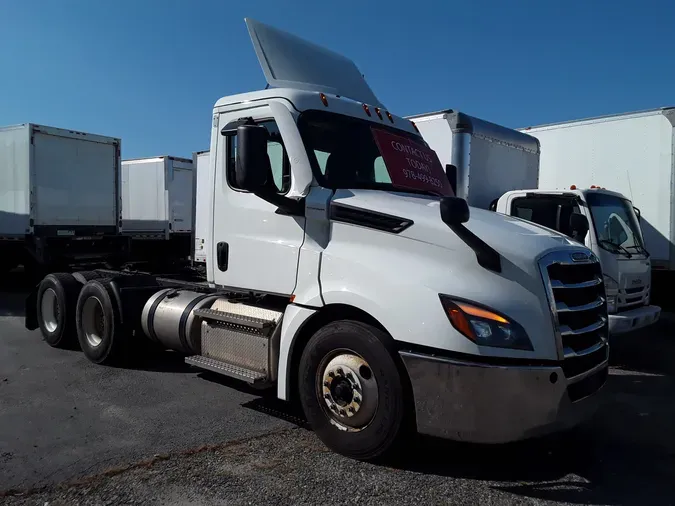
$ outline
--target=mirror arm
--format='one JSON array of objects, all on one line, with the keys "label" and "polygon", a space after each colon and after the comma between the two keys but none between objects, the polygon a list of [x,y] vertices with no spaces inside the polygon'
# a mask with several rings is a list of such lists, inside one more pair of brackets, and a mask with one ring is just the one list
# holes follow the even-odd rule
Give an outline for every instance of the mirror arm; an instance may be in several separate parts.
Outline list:
[{"label": "mirror arm", "polygon": [[305,200],[304,198],[297,200],[279,194],[275,192],[261,190],[263,191],[255,192],[255,195],[273,205],[277,206],[278,208],[277,212],[283,214],[294,216],[305,216]]},{"label": "mirror arm", "polygon": [[499,273],[502,271],[501,266],[501,258],[498,252],[462,224],[456,224],[447,226],[466,244],[474,251],[479,265],[486,269]]}]

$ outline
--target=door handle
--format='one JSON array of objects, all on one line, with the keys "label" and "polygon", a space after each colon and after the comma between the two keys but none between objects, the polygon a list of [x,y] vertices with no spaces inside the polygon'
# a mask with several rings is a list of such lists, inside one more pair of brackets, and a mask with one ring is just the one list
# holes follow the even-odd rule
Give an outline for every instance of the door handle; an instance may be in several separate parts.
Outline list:
[{"label": "door handle", "polygon": [[228,267],[229,253],[229,247],[228,243],[224,242],[218,242],[217,245],[217,264],[220,271],[227,271]]}]

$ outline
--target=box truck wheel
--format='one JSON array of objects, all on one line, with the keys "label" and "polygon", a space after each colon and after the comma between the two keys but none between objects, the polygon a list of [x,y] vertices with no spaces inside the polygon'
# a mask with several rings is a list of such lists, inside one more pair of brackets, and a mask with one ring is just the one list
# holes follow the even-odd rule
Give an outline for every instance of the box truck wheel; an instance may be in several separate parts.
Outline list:
[{"label": "box truck wheel", "polygon": [[72,347],[76,342],[76,307],[79,290],[81,285],[69,273],[53,273],[46,276],[40,283],[37,294],[37,312],[38,324],[44,339],[51,347],[64,348]]},{"label": "box truck wheel", "polygon": [[85,355],[90,361],[99,364],[116,362],[122,360],[127,337],[121,322],[120,311],[109,279],[89,280],[82,288],[77,301],[76,316],[77,335],[81,347]]},{"label": "box truck wheel", "polygon": [[312,336],[303,352],[299,367],[299,380],[300,398],[307,420],[322,441],[331,449],[346,456],[362,460],[372,460],[385,456],[399,441],[404,429],[405,405],[403,381],[393,357],[395,352],[388,336],[378,328],[356,321],[343,320],[328,324]]}]

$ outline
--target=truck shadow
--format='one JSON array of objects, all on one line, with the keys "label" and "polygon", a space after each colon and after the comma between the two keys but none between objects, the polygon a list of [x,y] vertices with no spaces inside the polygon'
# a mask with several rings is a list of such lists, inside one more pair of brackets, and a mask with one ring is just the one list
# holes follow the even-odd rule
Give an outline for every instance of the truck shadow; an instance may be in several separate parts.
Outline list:
[{"label": "truck shadow", "polygon": [[399,468],[425,474],[485,481],[491,488],[529,498],[580,504],[671,504],[675,497],[675,437],[671,428],[675,422],[675,407],[672,400],[675,395],[675,380],[671,377],[612,374],[603,392],[604,402],[596,416],[585,425],[562,435],[500,446],[470,445],[423,437],[412,448],[401,455]]},{"label": "truck shadow", "polygon": [[0,317],[9,316],[23,317],[25,313],[24,305],[25,299],[31,288],[32,288],[29,281],[20,268],[6,273],[0,274]]},{"label": "truck shadow", "polygon": [[622,369],[657,374],[665,374],[675,377],[675,316],[671,313],[662,313],[659,321],[655,324],[637,331],[616,336],[611,339],[610,365]]}]

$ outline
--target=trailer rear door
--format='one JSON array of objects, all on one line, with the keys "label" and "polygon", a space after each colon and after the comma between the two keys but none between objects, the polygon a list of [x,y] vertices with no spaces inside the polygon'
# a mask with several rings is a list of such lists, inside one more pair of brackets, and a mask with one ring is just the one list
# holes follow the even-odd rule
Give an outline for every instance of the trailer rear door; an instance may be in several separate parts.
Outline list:
[{"label": "trailer rear door", "polygon": [[117,145],[111,138],[109,142],[101,142],[99,137],[40,127],[34,131],[32,139],[33,147],[33,189],[34,193],[32,215],[35,226],[85,226],[89,227],[116,226],[118,214],[118,160]]}]

